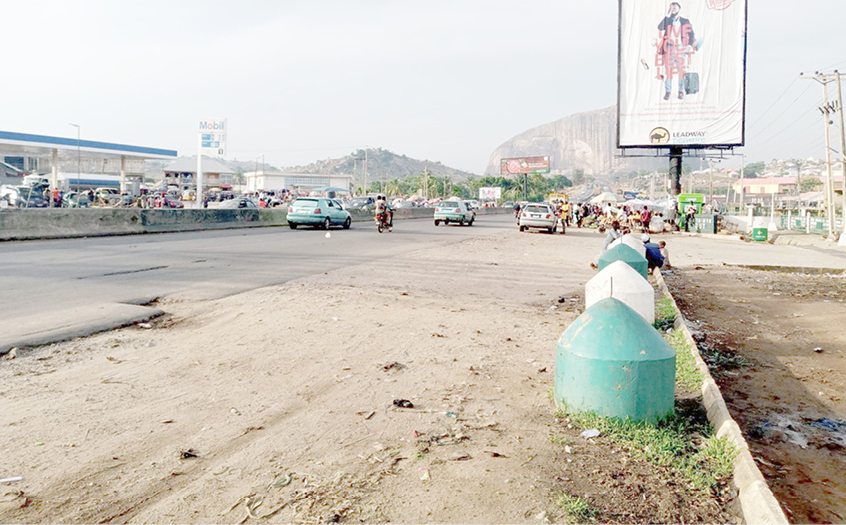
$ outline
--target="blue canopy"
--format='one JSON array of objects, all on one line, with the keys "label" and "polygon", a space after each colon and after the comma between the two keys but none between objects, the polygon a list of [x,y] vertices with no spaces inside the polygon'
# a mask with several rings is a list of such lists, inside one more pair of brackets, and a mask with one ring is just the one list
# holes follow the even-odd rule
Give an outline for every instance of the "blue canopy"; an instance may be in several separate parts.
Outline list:
[{"label": "blue canopy", "polygon": [[350,190],[344,188],[328,186],[326,187],[313,188],[311,191],[326,192],[349,192]]}]

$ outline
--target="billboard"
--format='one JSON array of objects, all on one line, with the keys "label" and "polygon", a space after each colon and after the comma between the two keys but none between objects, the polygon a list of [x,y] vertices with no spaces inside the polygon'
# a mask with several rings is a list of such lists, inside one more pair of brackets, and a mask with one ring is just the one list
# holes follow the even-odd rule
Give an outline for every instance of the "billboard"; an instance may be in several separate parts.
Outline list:
[{"label": "billboard", "polygon": [[501,159],[501,174],[547,173],[550,171],[550,157],[545,156],[543,157],[505,158]]},{"label": "billboard", "polygon": [[744,141],[746,34],[747,0],[619,0],[618,67],[618,147],[671,147],[743,146]]},{"label": "billboard", "polygon": [[502,197],[502,187],[479,187],[479,200],[485,201],[500,200]]}]

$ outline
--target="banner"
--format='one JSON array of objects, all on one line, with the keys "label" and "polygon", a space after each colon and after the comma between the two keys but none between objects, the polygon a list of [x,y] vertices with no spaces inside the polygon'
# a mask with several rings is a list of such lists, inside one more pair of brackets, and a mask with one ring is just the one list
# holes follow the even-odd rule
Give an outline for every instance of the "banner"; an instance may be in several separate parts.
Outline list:
[{"label": "banner", "polygon": [[505,158],[501,159],[501,174],[548,173],[550,172],[550,159],[547,155],[543,157]]},{"label": "banner", "polygon": [[502,187],[479,187],[479,200],[486,201],[500,200],[502,193]]},{"label": "banner", "polygon": [[225,156],[226,152],[227,124],[227,119],[206,119],[199,122],[200,144],[200,153],[205,156]]},{"label": "banner", "polygon": [[742,146],[744,142],[746,26],[747,0],[620,0],[619,22],[618,85],[618,147],[670,147]]}]

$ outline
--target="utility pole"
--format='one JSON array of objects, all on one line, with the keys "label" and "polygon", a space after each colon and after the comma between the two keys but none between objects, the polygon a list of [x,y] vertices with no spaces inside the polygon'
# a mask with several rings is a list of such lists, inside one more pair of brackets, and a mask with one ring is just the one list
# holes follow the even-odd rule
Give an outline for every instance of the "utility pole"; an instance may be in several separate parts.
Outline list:
[{"label": "utility pole", "polygon": [[713,160],[709,158],[708,160],[709,168],[709,206],[713,207]]},{"label": "utility pole", "polygon": [[364,195],[366,196],[368,192],[367,183],[367,177],[368,159],[368,155],[367,146],[365,147],[364,168]]},{"label": "utility pole", "polygon": [[829,237],[833,237],[835,233],[834,199],[833,180],[831,154],[830,117],[830,113],[842,110],[837,104],[830,104],[828,97],[828,83],[837,79],[840,75],[827,75],[819,72],[815,72],[814,76],[805,76],[800,73],[800,79],[810,79],[815,80],[822,84],[824,95],[823,107],[818,108],[823,116],[825,129],[826,151],[827,183],[825,192],[829,231]]},{"label": "utility pole", "polygon": [[746,155],[741,155],[741,161],[740,180],[739,203],[741,208],[745,207],[744,206],[744,196],[745,192],[744,181],[745,156]]}]

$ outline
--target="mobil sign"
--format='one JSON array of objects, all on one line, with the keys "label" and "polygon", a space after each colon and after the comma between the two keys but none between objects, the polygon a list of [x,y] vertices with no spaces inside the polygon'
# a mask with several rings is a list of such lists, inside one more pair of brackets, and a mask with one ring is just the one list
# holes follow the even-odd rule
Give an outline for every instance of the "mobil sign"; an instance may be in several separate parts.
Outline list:
[{"label": "mobil sign", "polygon": [[226,137],[227,119],[206,119],[199,122],[200,148],[201,155],[224,156],[226,147]]}]

